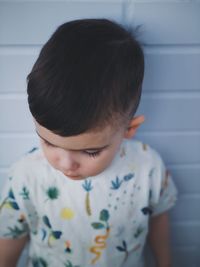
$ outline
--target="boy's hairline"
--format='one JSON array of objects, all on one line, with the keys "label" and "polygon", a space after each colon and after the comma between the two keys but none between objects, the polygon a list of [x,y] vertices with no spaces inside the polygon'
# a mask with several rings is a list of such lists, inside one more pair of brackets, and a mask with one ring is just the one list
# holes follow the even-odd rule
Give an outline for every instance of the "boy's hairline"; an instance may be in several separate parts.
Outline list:
[{"label": "boy's hairline", "polygon": [[[70,151],[78,151],[89,150],[93,151],[92,150],[96,151],[97,150],[102,150],[110,146],[108,145],[104,145],[106,146],[100,147],[89,148],[79,149],[70,149]],[[51,143],[40,135],[37,130],[35,130],[36,134],[44,141],[50,144],[51,145],[56,146],[54,147],[59,147]]]}]

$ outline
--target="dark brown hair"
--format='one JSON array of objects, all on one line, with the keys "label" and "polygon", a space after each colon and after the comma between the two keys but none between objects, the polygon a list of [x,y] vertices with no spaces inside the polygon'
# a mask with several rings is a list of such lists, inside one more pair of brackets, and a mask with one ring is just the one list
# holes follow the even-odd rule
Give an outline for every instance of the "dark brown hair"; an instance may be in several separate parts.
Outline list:
[{"label": "dark brown hair", "polygon": [[32,114],[35,119],[40,125],[61,136],[71,136],[95,129],[108,123],[114,124],[119,116],[134,115],[139,103],[144,72],[144,59],[143,52],[139,43],[135,38],[132,33],[117,23],[106,19],[82,19],[65,23],[59,27],[43,47],[37,60],[27,78],[28,84],[27,90],[29,107]]}]

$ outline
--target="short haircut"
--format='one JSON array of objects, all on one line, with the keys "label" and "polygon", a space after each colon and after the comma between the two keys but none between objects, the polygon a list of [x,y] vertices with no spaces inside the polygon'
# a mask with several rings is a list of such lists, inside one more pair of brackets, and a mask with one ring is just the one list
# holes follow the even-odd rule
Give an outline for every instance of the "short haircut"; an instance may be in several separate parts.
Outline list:
[{"label": "short haircut", "polygon": [[41,125],[56,134],[63,136],[73,136],[111,124],[115,125],[119,119],[134,115],[139,103],[144,72],[144,57],[142,49],[139,43],[134,36],[133,31],[126,29],[117,23],[106,19],[81,19],[68,22],[60,26],[53,34],[43,47],[36,62],[27,78],[27,88],[29,108],[35,120]]}]

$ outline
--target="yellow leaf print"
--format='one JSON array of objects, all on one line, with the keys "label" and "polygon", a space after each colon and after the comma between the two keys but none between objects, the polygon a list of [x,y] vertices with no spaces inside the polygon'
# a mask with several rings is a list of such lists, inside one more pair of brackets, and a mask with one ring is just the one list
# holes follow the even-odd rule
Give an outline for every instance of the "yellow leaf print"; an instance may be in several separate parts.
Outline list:
[{"label": "yellow leaf print", "polygon": [[7,202],[7,203],[4,204],[4,207],[9,209],[13,209],[12,208],[11,204]]},{"label": "yellow leaf print", "polygon": [[60,217],[65,220],[69,220],[73,219],[75,214],[74,213],[72,209],[65,207],[67,208],[64,208],[61,210]]},{"label": "yellow leaf print", "polygon": [[51,248],[51,246],[56,239],[53,235],[50,235],[48,239],[48,244]]}]

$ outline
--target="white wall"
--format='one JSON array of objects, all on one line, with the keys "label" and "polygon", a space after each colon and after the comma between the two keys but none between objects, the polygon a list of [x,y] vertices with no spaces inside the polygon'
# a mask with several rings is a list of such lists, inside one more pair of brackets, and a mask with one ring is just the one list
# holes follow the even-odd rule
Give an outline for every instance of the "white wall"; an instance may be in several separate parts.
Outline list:
[{"label": "white wall", "polygon": [[146,67],[143,97],[138,113],[144,113],[146,117],[146,122],[137,136],[144,141],[149,143],[159,150],[172,173],[179,190],[179,199],[177,205],[171,213],[172,245],[175,262],[174,267],[200,267],[200,261],[200,124],[200,1],[145,0],[127,1],[123,0],[59,1],[13,1],[0,1],[0,187],[3,182],[9,165],[33,146],[38,144],[33,125],[26,101],[26,78],[35,60],[42,45],[49,37],[59,24],[72,19],[88,17],[105,17],[114,19],[124,24],[142,25],[141,32],[141,39],[144,44],[144,48],[146,60]]}]

